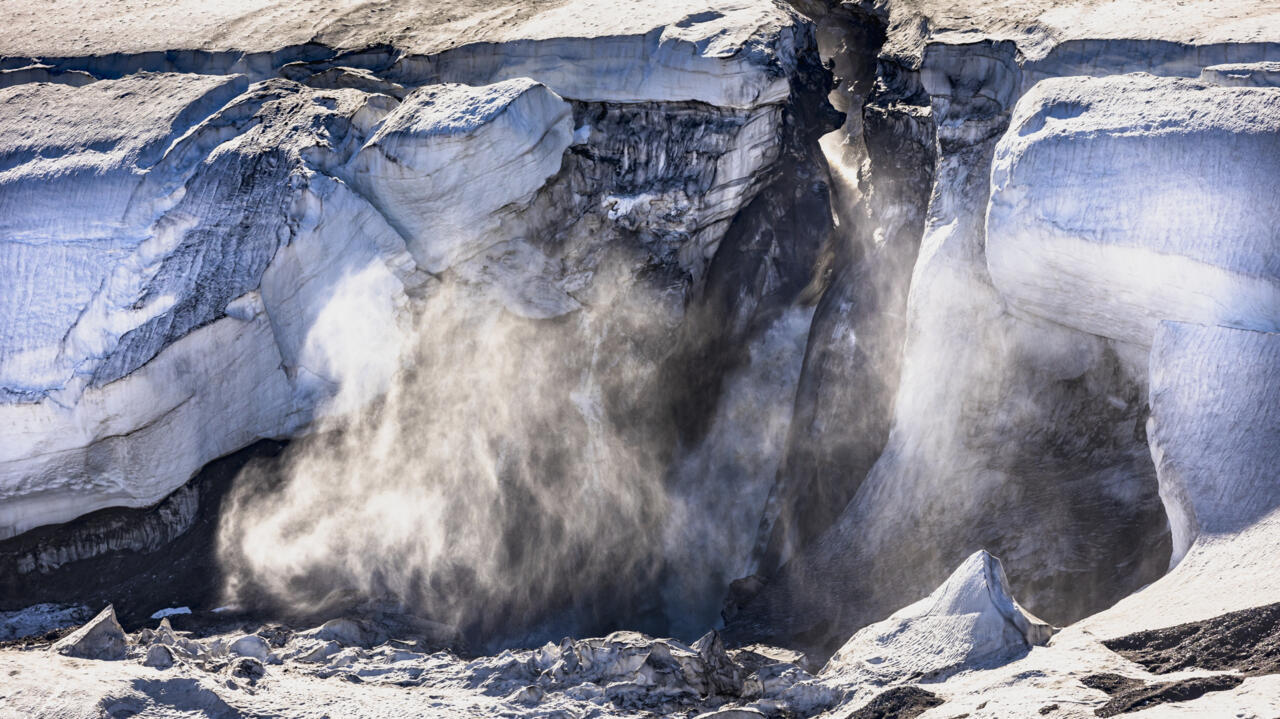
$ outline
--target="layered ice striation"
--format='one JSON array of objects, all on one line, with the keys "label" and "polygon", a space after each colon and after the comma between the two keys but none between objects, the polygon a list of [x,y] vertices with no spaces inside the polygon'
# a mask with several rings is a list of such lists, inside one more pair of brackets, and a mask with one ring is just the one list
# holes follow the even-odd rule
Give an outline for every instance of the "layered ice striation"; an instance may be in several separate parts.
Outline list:
[{"label": "layered ice striation", "polygon": [[1192,80],[1126,75],[1106,78],[1067,78],[1042,81],[1017,103],[1008,131],[996,149],[987,222],[986,258],[994,285],[1014,307],[1093,334],[1149,347],[1159,321],[1167,319],[1269,330],[1280,328],[1280,267],[1273,248],[1280,212],[1270,192],[1280,173],[1280,88],[1220,87]]},{"label": "layered ice striation", "polygon": [[[534,320],[561,317],[592,304],[605,308],[618,290],[650,292],[664,333],[679,325],[734,217],[773,182],[803,45],[813,38],[799,16],[772,3],[653,4],[619,18],[609,2],[513,4],[462,8],[423,1],[374,17],[361,8],[284,18],[270,10],[201,9],[188,24],[164,21],[165,32],[146,32],[151,15],[120,26],[97,24],[84,46],[63,46],[47,30],[39,48],[6,38],[0,129],[0,267],[11,280],[0,302],[0,537],[114,506],[147,507],[174,491],[207,462],[264,437],[297,437],[322,416],[358,409],[384,392],[403,364],[413,317],[445,281],[481,289],[511,315]],[[220,28],[234,23],[234,43]]]},{"label": "layered ice striation", "polygon": [[[5,138],[0,185],[0,248],[10,277],[0,301],[0,328],[6,341],[0,349],[0,389],[9,399],[65,387],[74,374],[92,375],[111,342],[141,321],[111,321],[110,290],[118,286],[123,294],[137,283],[134,277],[153,271],[156,242],[146,243],[155,220],[182,200],[181,175],[190,174],[199,158],[168,153],[174,143],[247,86],[243,78],[162,74],[142,74],[83,87],[49,83],[21,85],[3,90]],[[162,313],[163,300],[142,305],[132,298],[129,310],[136,317]]]},{"label": "layered ice striation", "polygon": [[[261,437],[289,435],[306,420],[316,397],[305,366],[287,362],[305,353],[305,339],[323,306],[300,306],[314,275],[323,275],[327,302],[353,290],[335,286],[347,276],[381,274],[381,283],[367,280],[358,291],[383,295],[389,312],[407,265],[403,241],[388,230],[353,233],[347,240],[359,246],[346,254],[339,243],[324,243],[324,199],[343,196],[309,167],[304,155],[362,134],[389,109],[384,97],[344,90],[320,95],[281,80],[246,88],[242,77],[142,74],[74,88],[52,84],[35,87],[88,94],[65,104],[83,114],[65,119],[64,160],[57,168],[46,167],[55,150],[10,152],[14,187],[2,193],[5,203],[37,205],[27,194],[65,203],[59,211],[12,215],[2,245],[13,276],[32,283],[5,312],[6,338],[18,347],[5,355],[5,435],[0,456],[4,477],[3,525],[7,535],[112,505],[144,506],[163,498],[206,462]],[[12,136],[32,136],[45,121],[25,115],[43,104],[10,103]],[[286,292],[273,284],[273,260],[308,256],[313,268],[296,268]],[[344,231],[360,225],[359,199],[347,191],[351,213]],[[169,115],[157,114],[147,99],[163,96],[176,107]],[[149,139],[141,148],[112,139],[112,132]],[[53,185],[23,193],[23,178],[34,184],[47,173]]]},{"label": "layered ice striation", "polygon": [[1202,534],[1210,541],[1215,536],[1232,536],[1269,517],[1280,504],[1280,473],[1276,463],[1280,437],[1280,389],[1275,380],[1280,368],[1280,334],[1166,321],[1158,329],[1151,354],[1149,438],[1160,481],[1160,493],[1170,520],[1174,546],[1172,564],[1177,564]]}]

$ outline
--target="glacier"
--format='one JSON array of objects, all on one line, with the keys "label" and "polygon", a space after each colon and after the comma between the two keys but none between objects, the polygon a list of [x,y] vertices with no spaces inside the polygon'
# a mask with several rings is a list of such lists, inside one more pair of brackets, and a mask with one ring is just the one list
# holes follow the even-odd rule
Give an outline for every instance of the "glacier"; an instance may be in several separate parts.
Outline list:
[{"label": "glacier", "polygon": [[[1140,707],[1146,716],[1271,716],[1280,706],[1276,485],[1279,296],[1275,191],[1280,130],[1280,16],[1260,0],[945,3],[937,0],[582,0],[230,3],[54,0],[39,9],[0,1],[0,438],[0,689],[18,716],[305,714],[319,704],[351,716],[462,716],[913,717],[1102,716]],[[168,605],[192,613],[153,620]]]},{"label": "glacier", "polygon": [[[500,287],[510,310],[531,317],[557,317],[581,305],[564,286],[572,267],[552,278],[495,276],[478,257],[499,245],[538,256],[521,234],[581,215],[596,198],[576,194],[562,203],[551,196],[569,148],[612,143],[609,115],[575,124],[574,103],[673,103],[672,111],[698,117],[679,103],[709,103],[717,122],[713,143],[695,158],[712,184],[692,195],[678,187],[643,193],[616,191],[601,199],[609,221],[632,227],[665,214],[677,266],[694,278],[702,274],[730,220],[761,188],[759,180],[770,163],[802,31],[792,16],[777,8],[732,5],[723,13],[680,15],[678,6],[653,8],[631,31],[601,39],[588,32],[604,6],[540,13],[502,40],[511,52],[403,53],[388,73],[405,92],[398,98],[361,82],[326,80],[335,69],[352,75],[369,59],[353,55],[353,70],[332,58],[279,57],[274,68],[303,82],[264,78],[263,59],[248,53],[213,75],[197,54],[187,61],[157,58],[152,69],[118,67],[104,59],[95,83],[16,83],[6,90],[6,134],[20,140],[4,150],[4,261],[23,286],[5,294],[3,367],[4,485],[0,524],[6,537],[112,506],[150,506],[177,488],[209,461],[260,438],[293,436],[314,422],[321,407],[356,406],[377,396],[398,367],[394,339],[407,323],[413,298],[428,293],[433,277],[448,269]],[[573,74],[580,56],[619,58],[628,71]],[[683,170],[659,155],[649,184]],[[217,39],[188,38],[212,49]]]}]

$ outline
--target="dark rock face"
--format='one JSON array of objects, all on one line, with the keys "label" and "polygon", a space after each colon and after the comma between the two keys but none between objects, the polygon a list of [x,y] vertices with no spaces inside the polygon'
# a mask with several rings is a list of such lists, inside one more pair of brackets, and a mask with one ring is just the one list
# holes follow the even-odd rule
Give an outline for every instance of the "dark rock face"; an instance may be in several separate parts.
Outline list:
[{"label": "dark rock face", "polygon": [[46,527],[0,542],[0,609],[17,610],[41,602],[73,602],[94,605],[115,604],[125,625],[135,627],[149,621],[149,614],[160,608],[183,605],[207,609],[216,608],[222,580],[216,557],[216,531],[223,498],[237,473],[250,461],[271,462],[286,446],[281,442],[263,441],[232,455],[209,464],[194,480],[152,508],[103,510],[62,525]]},{"label": "dark rock face", "polygon": [[1105,646],[1156,674],[1164,674],[1193,668],[1223,671],[1236,671],[1246,676],[1280,673],[1280,603],[1230,613],[1209,619],[1165,628],[1140,632],[1104,641]]},{"label": "dark rock face", "polygon": [[820,52],[831,58],[838,83],[835,99],[848,118],[835,137],[845,174],[833,177],[832,209],[840,223],[825,249],[814,289],[822,292],[812,321],[787,449],[761,530],[757,551],[761,571],[769,574],[826,529],[852,497],[885,445],[899,371],[907,290],[924,223],[934,167],[933,129],[927,105],[899,88],[877,87],[875,54],[884,37],[884,29],[876,19],[842,7],[820,16],[817,27]]},{"label": "dark rock face", "polygon": [[1240,685],[1246,677],[1280,673],[1280,604],[1272,604],[1229,613],[1205,620],[1160,629],[1144,631],[1104,641],[1106,647],[1156,674],[1165,674],[1192,669],[1239,672],[1170,682],[1151,683],[1114,674],[1094,674],[1080,680],[1088,687],[1105,691],[1113,698],[1094,713],[1104,718],[1161,704],[1194,700],[1210,692],[1231,690]]},{"label": "dark rock face", "polygon": [[200,505],[200,494],[194,484],[187,484],[151,508],[141,510],[109,509],[92,513],[66,525],[36,529],[0,543],[0,586],[14,593],[28,574],[49,575],[64,565],[119,551],[129,551],[145,554],[156,550],[172,541],[190,528],[195,521]]},{"label": "dark rock face", "polygon": [[1194,700],[1210,692],[1230,690],[1240,685],[1245,678],[1235,675],[1220,675],[1205,677],[1197,677],[1178,681],[1148,684],[1140,680],[1113,674],[1094,674],[1082,678],[1081,682],[1086,686],[1106,692],[1113,698],[1105,705],[1095,710],[1095,716],[1109,717],[1145,709],[1162,704]]},{"label": "dark rock face", "polygon": [[915,686],[904,686],[894,688],[880,694],[865,706],[847,715],[846,719],[913,719],[928,710],[942,705],[944,701],[934,694]]}]

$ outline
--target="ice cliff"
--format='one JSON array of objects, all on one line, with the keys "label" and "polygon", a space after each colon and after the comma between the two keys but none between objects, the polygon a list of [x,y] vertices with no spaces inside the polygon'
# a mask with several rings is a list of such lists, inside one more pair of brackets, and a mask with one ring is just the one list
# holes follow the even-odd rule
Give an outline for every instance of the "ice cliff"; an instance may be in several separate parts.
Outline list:
[{"label": "ice cliff", "polygon": [[[731,635],[838,638],[930,590],[969,552],[986,548],[1002,558],[1021,601],[1051,622],[1066,623],[1093,614],[1160,576],[1168,565],[1168,513],[1175,561],[1189,541],[1178,492],[1158,429],[1152,342],[1163,322],[1176,321],[1267,331],[1273,329],[1274,292],[1268,266],[1275,225],[1265,190],[1274,174],[1275,90],[1265,85],[1275,23],[1255,10],[1250,32],[1233,35],[1228,23],[1188,30],[1193,11],[1172,18],[1149,3],[1114,3],[1105,14],[1020,3],[970,13],[939,4],[907,2],[874,7],[811,3],[823,51],[851,57],[838,81],[864,107],[861,125],[846,121],[843,138],[826,146],[833,165],[853,175],[852,269],[835,277],[814,318],[802,381],[824,378],[816,397],[837,395],[859,378],[864,402],[854,437],[833,420],[794,427],[789,455],[804,461],[785,500],[772,530],[779,575],[730,622]],[[802,498],[805,492],[835,498],[842,511],[823,531],[806,538],[789,528],[833,513]],[[924,159],[914,173],[876,152],[876,144],[911,149]],[[886,36],[871,60],[852,43],[878,27]],[[860,316],[859,307],[903,308],[889,319]],[[1177,40],[1180,27],[1196,40]],[[828,322],[847,329],[818,331]]]},{"label": "ice cliff", "polygon": [[[551,259],[532,233],[564,236],[591,223],[594,245],[610,245],[609,234],[647,234],[642,252],[676,274],[676,285],[698,286],[730,220],[765,186],[778,159],[783,110],[798,76],[796,56],[808,32],[795,15],[763,2],[690,13],[677,6],[650,7],[598,32],[610,8],[603,2],[518,12],[514,27],[447,50],[407,40],[391,51],[343,52],[363,37],[294,47],[280,30],[237,37],[234,48],[207,27],[189,25],[158,52],[143,49],[156,37],[101,35],[90,52],[41,45],[26,62],[7,46],[1,207],[5,275],[0,378],[4,427],[0,524],[6,536],[110,506],[149,506],[179,487],[203,464],[261,437],[287,437],[304,429],[341,379],[359,377],[351,402],[371,400],[398,367],[392,340],[407,320],[410,305],[446,270],[502,287],[510,311],[543,319],[574,311],[589,290],[597,258]],[[519,260],[513,278],[478,268],[477,256],[500,245]],[[636,123],[670,129],[660,137],[623,134]],[[31,82],[14,70],[41,67]],[[541,275],[529,262],[549,263]]]},{"label": "ice cliff", "polygon": [[[554,644],[464,670],[507,705],[611,703],[614,708],[808,715],[860,705],[979,716],[1050,715],[1073,701],[1105,713],[1152,698],[1219,692],[1248,709],[1278,690],[1272,674],[1162,677],[1152,653],[1180,651],[1187,632],[1234,643],[1232,627],[1280,601],[1275,455],[1280,290],[1274,189],[1280,170],[1280,19],[1258,0],[950,3],[935,0],[409,3],[345,6],[328,0],[251,8],[180,1],[144,12],[131,0],[80,9],[85,34],[59,31],[63,2],[46,14],[0,5],[0,236],[0,555],[2,608],[52,599],[88,559],[189,552],[176,538],[215,542],[244,599],[257,592],[324,609],[347,591],[429,606],[468,635],[542,642],[551,632],[638,629],[691,639],[719,627],[696,645],[629,634]],[[228,498],[192,478],[212,461],[266,438],[295,440],[285,488],[251,487]],[[784,645],[832,662],[754,661],[756,642]],[[94,602],[140,591],[94,586]],[[328,471],[329,485],[296,482]],[[465,671],[441,659],[440,677]],[[1266,655],[1253,639],[1240,656]]]}]

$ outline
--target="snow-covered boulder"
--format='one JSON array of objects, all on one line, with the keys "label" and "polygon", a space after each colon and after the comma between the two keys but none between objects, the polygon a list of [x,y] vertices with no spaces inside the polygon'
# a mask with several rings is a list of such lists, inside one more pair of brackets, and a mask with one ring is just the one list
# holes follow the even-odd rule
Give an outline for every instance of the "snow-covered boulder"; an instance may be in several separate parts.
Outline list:
[{"label": "snow-covered boulder", "polygon": [[153,644],[147,650],[142,662],[144,666],[160,670],[164,670],[170,668],[174,665],[175,661],[172,651],[166,646],[162,644]]},{"label": "snow-covered boulder", "polygon": [[251,657],[262,661],[266,661],[270,652],[270,647],[264,639],[258,635],[248,634],[233,640],[228,647],[228,653],[235,656]]},{"label": "snow-covered boulder", "polygon": [[1060,78],[1038,83],[1019,101],[994,157],[985,254],[995,288],[1016,308],[1090,333],[1148,346],[1160,320],[1167,319],[1269,330],[1280,329],[1280,266],[1273,251],[1280,210],[1271,190],[1280,178],[1280,88],[1219,87],[1192,80],[1128,75],[1102,78]]},{"label": "snow-covered boulder", "polygon": [[78,629],[55,643],[52,647],[53,651],[67,656],[86,659],[117,660],[125,657],[128,646],[128,640],[116,617],[113,606],[108,605],[98,615]]},{"label": "snow-covered boulder", "polygon": [[1013,598],[1000,560],[981,550],[968,557],[942,585],[929,596],[902,609],[886,619],[859,630],[829,659],[820,676],[850,683],[893,684],[930,679],[936,680],[960,670],[987,668],[1019,658],[1032,647],[1045,644],[1056,630],[1022,608]]}]

